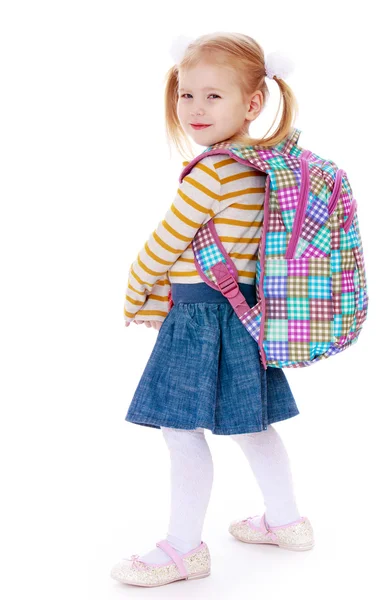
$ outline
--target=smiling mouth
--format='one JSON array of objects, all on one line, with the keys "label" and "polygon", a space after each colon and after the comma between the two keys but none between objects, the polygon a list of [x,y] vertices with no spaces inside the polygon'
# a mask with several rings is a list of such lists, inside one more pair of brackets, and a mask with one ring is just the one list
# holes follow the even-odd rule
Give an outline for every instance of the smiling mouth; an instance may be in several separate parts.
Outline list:
[{"label": "smiling mouth", "polygon": [[192,124],[193,123],[189,124],[194,128],[192,129],[203,129],[212,125],[209,124],[205,125],[200,125]]}]

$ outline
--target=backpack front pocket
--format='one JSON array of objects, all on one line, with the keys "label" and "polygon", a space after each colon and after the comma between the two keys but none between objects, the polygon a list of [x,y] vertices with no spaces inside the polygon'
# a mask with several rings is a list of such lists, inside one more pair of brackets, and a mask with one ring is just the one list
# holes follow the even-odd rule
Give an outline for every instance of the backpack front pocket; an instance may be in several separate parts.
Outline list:
[{"label": "backpack front pocket", "polygon": [[263,286],[265,297],[265,312],[266,316],[264,337],[266,354],[269,361],[275,360],[296,362],[313,360],[317,356],[323,354],[330,347],[334,337],[333,325],[334,317],[334,309],[332,295],[332,284],[330,256],[317,258],[309,257],[290,259],[266,259],[265,264],[265,277]]}]

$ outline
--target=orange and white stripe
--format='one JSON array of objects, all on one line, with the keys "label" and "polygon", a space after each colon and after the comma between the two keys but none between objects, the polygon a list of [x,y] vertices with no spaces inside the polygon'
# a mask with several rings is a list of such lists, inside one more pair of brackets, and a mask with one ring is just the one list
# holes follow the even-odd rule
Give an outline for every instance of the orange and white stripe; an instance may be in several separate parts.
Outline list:
[{"label": "orange and white stripe", "polygon": [[219,154],[206,157],[199,161],[179,185],[175,199],[161,222],[145,243],[130,268],[124,306],[125,320],[130,321],[134,319],[163,321],[168,313],[168,293],[172,283],[199,283],[204,282],[196,270],[191,242],[200,227],[212,218],[219,236],[225,248],[238,270],[238,281],[244,283],[253,283],[255,278],[255,267],[263,220],[263,207],[266,176],[224,154]]}]

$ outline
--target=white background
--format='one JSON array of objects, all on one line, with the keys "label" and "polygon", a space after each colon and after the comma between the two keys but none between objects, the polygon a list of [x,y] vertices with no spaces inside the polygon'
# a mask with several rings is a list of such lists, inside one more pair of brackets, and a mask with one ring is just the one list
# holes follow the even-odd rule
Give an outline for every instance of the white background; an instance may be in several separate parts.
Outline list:
[{"label": "white background", "polygon": [[[142,597],[259,598],[333,598],[350,592],[379,595],[382,589],[378,558],[381,554],[382,359],[381,284],[382,197],[381,190],[381,38],[380,23],[373,2],[200,2],[54,1],[16,2],[1,2],[0,20],[1,210],[1,454],[2,458],[1,531],[3,597],[10,598],[89,598],[93,600]],[[300,112],[295,125],[302,130],[299,145],[337,163],[348,175],[357,201],[370,300],[368,317],[358,342],[342,354],[304,369],[285,369],[301,413],[297,417],[275,424],[289,452],[299,509],[313,524],[317,544],[313,550],[300,553],[236,542],[226,530],[231,520],[262,512],[262,497],[239,446],[227,437],[205,433],[215,461],[214,484],[203,535],[212,555],[211,577],[149,589],[121,585],[109,577],[110,568],[123,557],[147,552],[166,536],[169,513],[169,456],[161,431],[125,422],[125,415],[158,333],[144,325],[124,327],[123,304],[129,266],[174,199],[183,160],[174,148],[170,156],[164,125],[164,76],[172,61],[168,52],[173,37],[182,34],[193,37],[218,30],[243,32],[256,38],[267,53],[281,48],[295,60],[296,70],[288,80],[298,99]],[[268,79],[271,96],[267,111],[250,132],[255,136],[264,134],[272,123],[279,101],[279,87]]]}]

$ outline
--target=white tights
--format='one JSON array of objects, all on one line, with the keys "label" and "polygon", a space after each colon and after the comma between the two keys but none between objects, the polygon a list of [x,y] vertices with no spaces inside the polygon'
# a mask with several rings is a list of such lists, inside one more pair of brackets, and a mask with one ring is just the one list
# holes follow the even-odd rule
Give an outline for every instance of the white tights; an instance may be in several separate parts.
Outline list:
[{"label": "white tights", "polygon": [[[213,480],[213,461],[203,428],[189,430],[161,427],[170,453],[171,465],[171,507],[167,541],[181,554],[189,551],[200,544],[205,516],[210,498]],[[267,523],[272,526],[287,524],[300,518],[294,495],[293,484],[287,452],[280,436],[271,424],[266,431],[252,433],[230,435],[240,445],[250,465],[263,496]],[[169,561],[169,556],[158,547],[140,558],[148,562],[160,564]],[[259,522],[259,518],[253,521]]]}]

